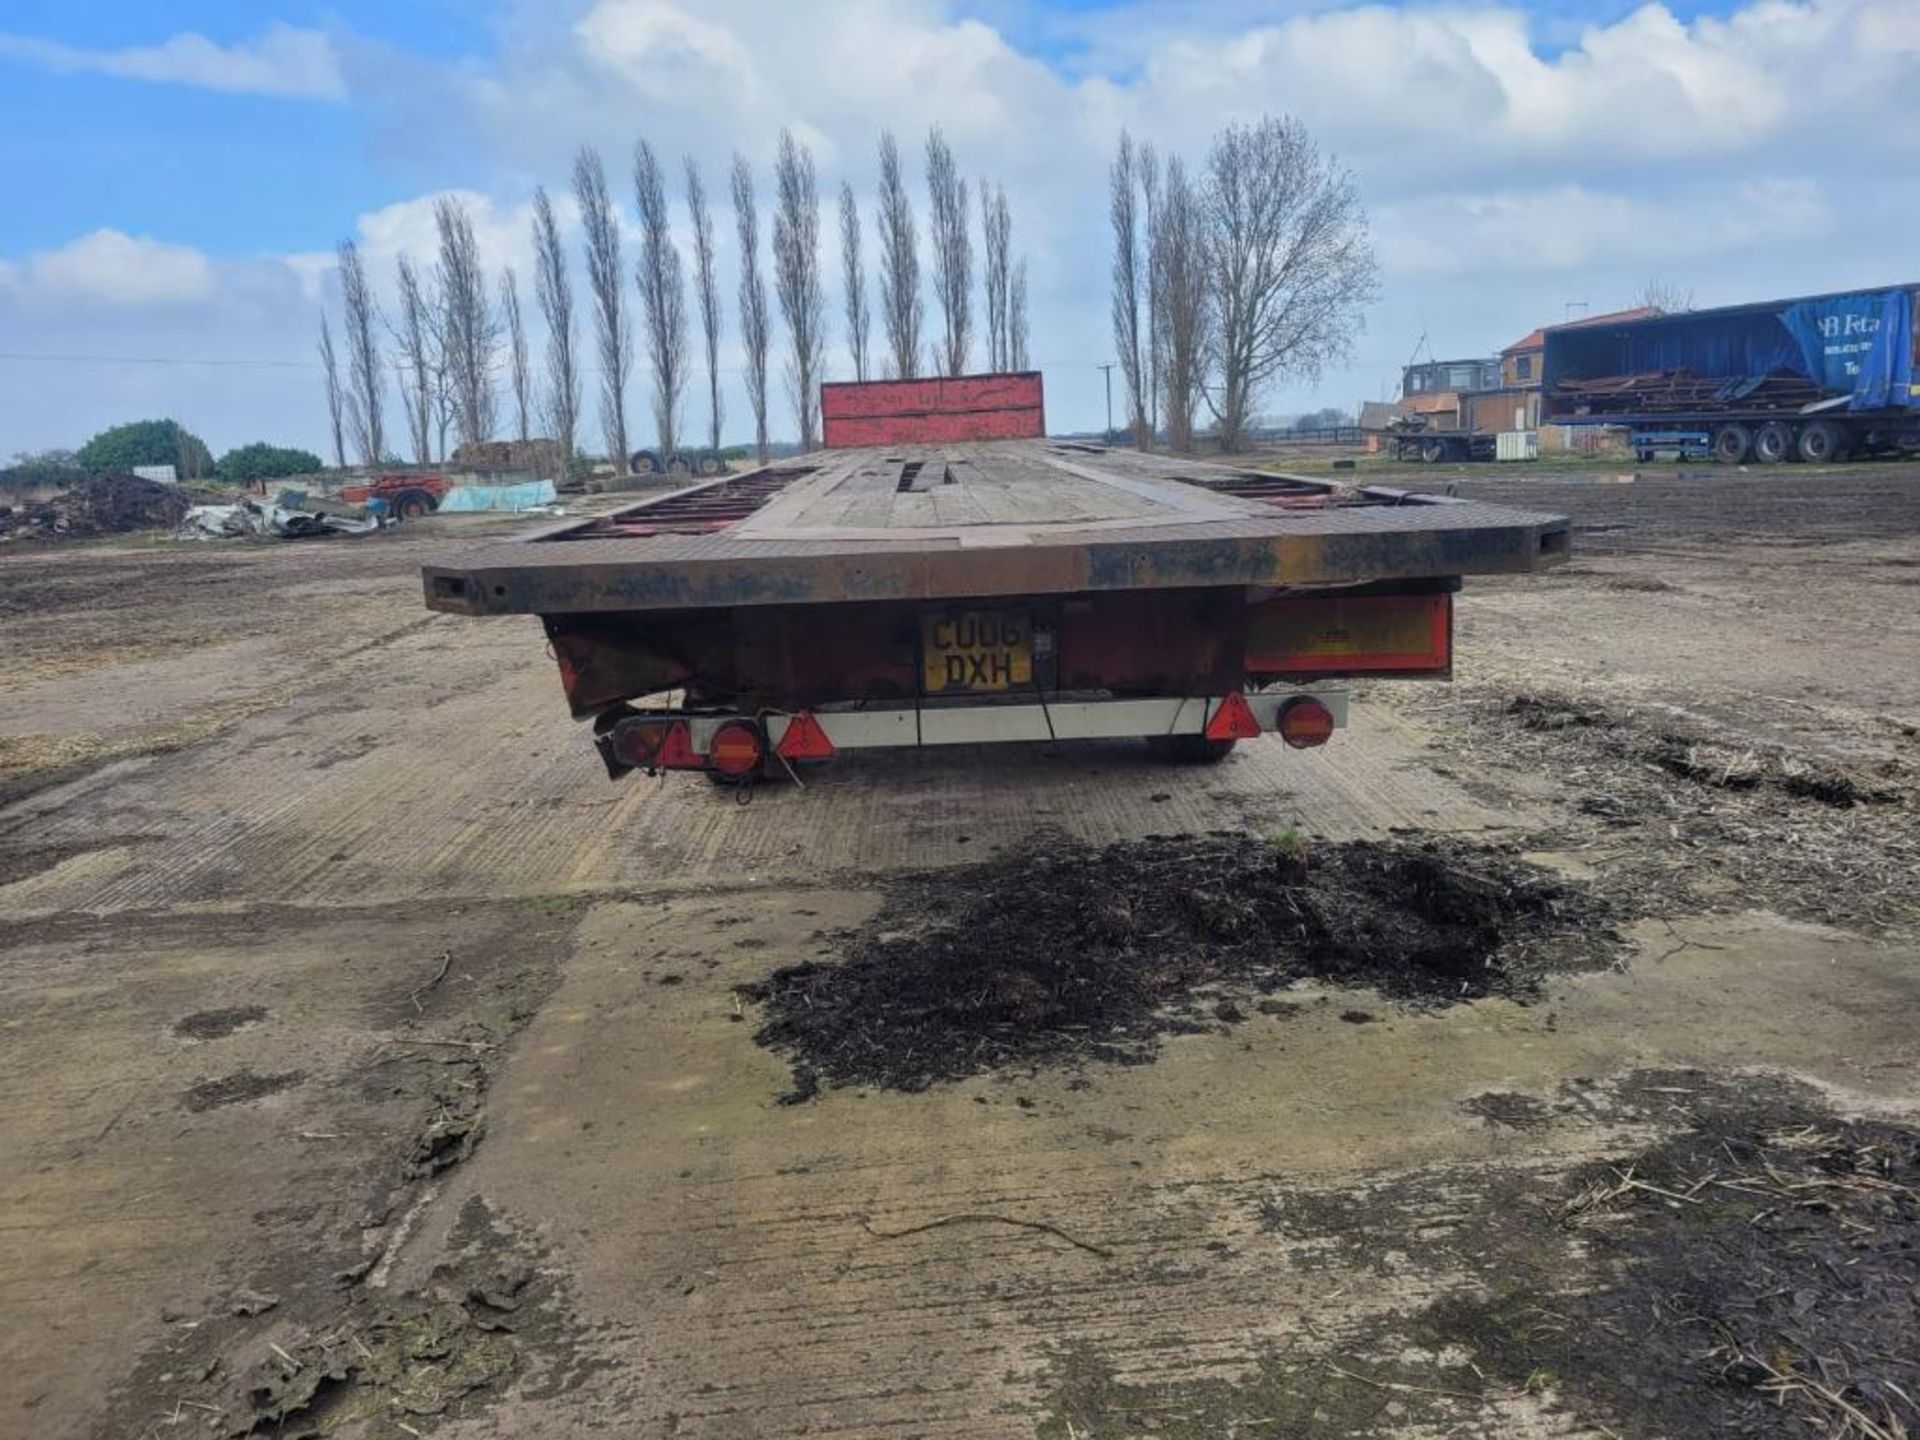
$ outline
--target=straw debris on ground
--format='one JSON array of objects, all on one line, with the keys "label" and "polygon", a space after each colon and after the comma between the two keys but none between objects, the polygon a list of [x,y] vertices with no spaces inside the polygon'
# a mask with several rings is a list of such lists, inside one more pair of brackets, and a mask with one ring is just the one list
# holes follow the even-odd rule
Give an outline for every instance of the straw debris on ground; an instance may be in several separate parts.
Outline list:
[{"label": "straw debris on ground", "polygon": [[1784,745],[1726,739],[1710,721],[1653,707],[1626,707],[1571,692],[1468,691],[1453,702],[1466,721],[1449,745],[1446,766],[1461,773],[1518,772],[1550,779],[1570,800],[1568,821],[1551,832],[1529,836],[1530,848],[1562,850],[1595,869],[1602,892],[1668,914],[1764,908],[1785,916],[1878,935],[1908,929],[1920,915],[1920,772],[1899,757],[1849,761],[1795,751]]}]

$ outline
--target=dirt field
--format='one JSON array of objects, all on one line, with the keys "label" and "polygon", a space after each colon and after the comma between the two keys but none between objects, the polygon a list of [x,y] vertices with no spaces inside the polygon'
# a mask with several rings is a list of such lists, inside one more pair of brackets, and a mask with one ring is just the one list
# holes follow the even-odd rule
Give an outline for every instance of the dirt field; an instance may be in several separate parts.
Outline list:
[{"label": "dirt field", "polygon": [[[1920,939],[1920,471],[1880,465],[1831,472],[1463,473],[1459,491],[1576,516],[1576,559],[1545,578],[1472,584],[1460,600],[1457,683],[1363,686],[1350,729],[1308,756],[1261,740],[1212,770],[1166,766],[1130,744],[859,758],[741,803],[690,777],[608,783],[566,710],[535,624],[427,615],[416,568],[500,527],[439,520],[351,543],[46,548],[0,554],[0,1419],[0,1435],[874,1436],[1897,1436],[1920,1430]],[[887,955],[923,969],[896,1033],[973,1044],[1008,1023],[1052,1026],[1047,1043],[860,1068],[844,1025],[775,1023],[837,999],[843,961],[885,987]],[[1367,957],[1428,943],[1387,915],[1339,930],[1380,857],[1409,854],[1473,883],[1429,888],[1421,917],[1504,967],[1449,990],[1385,973]],[[1070,985],[1134,955],[1154,963],[1128,1008],[1057,1004]],[[1038,955],[1016,941],[1053,896],[1079,907]],[[1212,870],[1271,877],[1244,913],[1209,889]],[[1019,857],[1071,843],[1087,865],[1062,872]],[[1296,960],[1255,963],[1282,936]]]}]

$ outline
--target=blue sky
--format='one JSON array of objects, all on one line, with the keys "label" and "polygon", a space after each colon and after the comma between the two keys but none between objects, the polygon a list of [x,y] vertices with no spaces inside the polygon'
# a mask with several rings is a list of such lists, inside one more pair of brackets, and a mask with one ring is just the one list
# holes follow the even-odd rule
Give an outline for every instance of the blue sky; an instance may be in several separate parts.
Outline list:
[{"label": "blue sky", "polygon": [[260,437],[318,445],[324,421],[310,360],[334,241],[357,237],[385,283],[397,255],[425,253],[435,193],[466,193],[492,263],[525,265],[526,204],[536,183],[562,194],[574,148],[595,144],[617,177],[642,133],[667,155],[693,154],[714,184],[735,148],[763,165],[784,123],[813,143],[825,186],[871,190],[873,138],[892,125],[912,152],[927,121],[940,120],[968,169],[1006,184],[1034,279],[1034,338],[1057,426],[1100,423],[1098,363],[1107,357],[1103,172],[1120,125],[1194,162],[1225,120],[1289,109],[1354,170],[1371,214],[1385,282],[1345,365],[1268,397],[1271,412],[1380,397],[1421,335],[1442,352],[1490,351],[1579,301],[1610,309],[1652,277],[1690,288],[1701,303],[1914,278],[1907,237],[1920,232],[1920,187],[1884,183],[1920,162],[1920,4],[1912,0],[1716,0],[1715,4],[1457,0],[1444,6],[1161,0],[814,0],[429,0],[408,4],[11,2],[0,16],[0,185],[20,200],[0,234],[0,358],[0,429],[0,452],[80,442],[97,426],[144,413],[176,413],[220,447]]}]

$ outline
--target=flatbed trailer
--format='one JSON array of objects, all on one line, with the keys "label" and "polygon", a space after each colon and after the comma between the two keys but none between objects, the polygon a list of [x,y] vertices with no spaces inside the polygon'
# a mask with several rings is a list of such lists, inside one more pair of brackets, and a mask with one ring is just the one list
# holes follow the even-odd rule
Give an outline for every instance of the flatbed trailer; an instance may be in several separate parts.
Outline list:
[{"label": "flatbed trailer", "polygon": [[493,545],[423,572],[428,607],[453,614],[540,616],[573,716],[591,723],[609,774],[682,768],[737,782],[859,748],[1142,736],[1176,759],[1217,760],[1239,740],[1272,731],[1297,748],[1320,744],[1346,720],[1347,677],[1450,678],[1453,594],[1465,574],[1533,572],[1566,559],[1570,524],[1562,517],[1376,487],[1361,488],[1096,446],[1032,439],[982,443],[896,444],[810,454]]}]

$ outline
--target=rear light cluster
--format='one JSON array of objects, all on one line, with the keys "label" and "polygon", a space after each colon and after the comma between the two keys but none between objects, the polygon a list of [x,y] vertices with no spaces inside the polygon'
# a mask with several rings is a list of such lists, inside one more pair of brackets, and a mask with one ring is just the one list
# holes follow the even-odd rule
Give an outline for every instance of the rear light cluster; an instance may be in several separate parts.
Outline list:
[{"label": "rear light cluster", "polygon": [[765,757],[765,746],[759,728],[746,720],[733,720],[723,724],[715,730],[708,743],[707,766],[723,778],[743,781],[758,771]]},{"label": "rear light cluster", "polygon": [[[765,729],[748,718],[727,719],[713,729],[703,754],[695,750],[690,722],[684,717],[628,718],[619,721],[597,741],[614,775],[630,770],[706,770],[725,780],[744,781],[762,772],[769,754]],[[821,760],[833,757],[836,748],[815,716],[803,711],[790,720],[774,753],[787,762]]]},{"label": "rear light cluster", "polygon": [[1330,739],[1334,728],[1334,718],[1329,708],[1322,702],[1309,696],[1298,696],[1286,702],[1279,711],[1277,729],[1283,740],[1293,748],[1310,748],[1324,744]]}]

